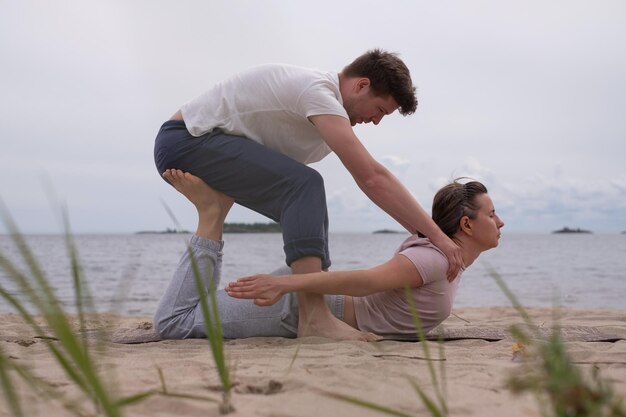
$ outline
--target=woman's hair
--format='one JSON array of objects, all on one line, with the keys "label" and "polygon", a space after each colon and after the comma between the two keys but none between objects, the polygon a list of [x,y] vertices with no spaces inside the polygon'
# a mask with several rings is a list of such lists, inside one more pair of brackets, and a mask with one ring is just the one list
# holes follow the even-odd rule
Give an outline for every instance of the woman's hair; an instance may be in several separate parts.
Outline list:
[{"label": "woman's hair", "polygon": [[409,70],[402,60],[394,53],[387,52],[380,49],[373,49],[360,56],[342,70],[343,74],[348,77],[365,77],[369,79],[371,83],[371,89],[375,96],[392,96],[399,106],[399,112],[404,116],[409,115],[415,112],[417,105],[417,101],[413,84],[411,79]]},{"label": "woman's hair", "polygon": [[461,217],[467,216],[471,219],[475,218],[479,207],[476,201],[477,196],[488,192],[486,187],[481,183],[477,181],[470,181],[466,183],[459,182],[462,178],[457,178],[451,183],[445,186],[438,191],[434,197],[432,209],[432,217],[434,221],[447,236],[452,237],[459,230]]}]

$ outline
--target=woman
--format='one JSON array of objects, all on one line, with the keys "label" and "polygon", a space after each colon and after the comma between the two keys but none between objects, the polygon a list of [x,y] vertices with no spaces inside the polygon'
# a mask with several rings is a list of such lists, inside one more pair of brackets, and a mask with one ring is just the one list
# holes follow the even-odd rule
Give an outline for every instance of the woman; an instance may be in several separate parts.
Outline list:
[{"label": "woman", "polygon": [[[218,292],[218,303],[225,338],[239,338],[257,336],[297,337],[298,313],[295,291],[304,291],[327,295],[325,299],[333,314],[348,325],[360,330],[357,339],[371,341],[386,339],[410,340],[416,338],[416,331],[404,289],[408,287],[426,332],[449,317],[462,270],[452,282],[446,279],[448,264],[445,255],[426,238],[414,235],[407,238],[389,261],[366,270],[324,272],[298,275],[277,275],[290,272],[287,267],[273,275],[257,275],[239,279]],[[225,217],[233,201],[228,197],[212,189],[196,176],[176,170],[168,170],[165,175],[169,182],[196,206],[199,216],[198,228],[190,243],[191,252],[184,255],[156,313],[154,326],[163,338],[206,337],[199,301],[191,266],[191,255],[198,261],[200,271],[214,270],[215,285],[219,285],[222,251],[222,228]],[[493,204],[484,185],[476,181],[463,184],[456,181],[439,190],[433,201],[433,219],[442,230],[460,246],[465,267],[469,267],[483,251],[496,247],[504,224],[496,214]],[[205,287],[209,280],[204,276]]]}]

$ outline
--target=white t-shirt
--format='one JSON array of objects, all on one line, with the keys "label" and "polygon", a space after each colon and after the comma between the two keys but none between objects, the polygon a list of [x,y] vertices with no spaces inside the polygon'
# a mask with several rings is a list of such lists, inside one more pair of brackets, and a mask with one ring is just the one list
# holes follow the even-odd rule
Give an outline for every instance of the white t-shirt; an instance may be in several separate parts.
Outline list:
[{"label": "white t-shirt", "polygon": [[[447,278],[448,261],[444,254],[427,239],[412,235],[404,241],[396,253],[407,257],[415,266],[423,280],[423,285],[419,287],[410,289],[413,302],[419,315],[423,329],[427,332],[435,327],[450,315],[462,272],[450,283]],[[356,318],[359,329],[389,338],[401,340],[414,340],[418,339],[413,318],[406,297],[404,289],[395,289],[376,293],[363,297],[353,297]]]},{"label": "white t-shirt", "polygon": [[305,164],[319,161],[332,151],[320,135],[318,130],[307,118],[316,115],[336,115],[348,119],[339,90],[339,81],[337,73],[277,64],[267,64],[247,70],[217,84],[209,90],[181,107],[181,112],[188,131],[194,136],[200,136],[216,128],[222,129],[225,133],[245,137],[255,141]]}]

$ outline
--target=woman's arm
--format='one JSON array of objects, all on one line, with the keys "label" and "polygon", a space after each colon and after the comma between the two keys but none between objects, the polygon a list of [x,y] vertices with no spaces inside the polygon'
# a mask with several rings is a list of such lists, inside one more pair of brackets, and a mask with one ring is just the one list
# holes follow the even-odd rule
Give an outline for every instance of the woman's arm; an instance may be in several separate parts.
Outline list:
[{"label": "woman's arm", "polygon": [[321,294],[338,294],[354,296],[363,296],[386,290],[401,288],[405,286],[418,287],[422,285],[423,281],[415,266],[404,255],[395,255],[392,259],[378,266],[365,270],[322,272],[306,274],[276,276],[263,274],[241,278],[229,284],[225,289],[228,294],[234,298],[255,299],[256,305],[272,305],[285,293],[297,291],[303,291]]}]

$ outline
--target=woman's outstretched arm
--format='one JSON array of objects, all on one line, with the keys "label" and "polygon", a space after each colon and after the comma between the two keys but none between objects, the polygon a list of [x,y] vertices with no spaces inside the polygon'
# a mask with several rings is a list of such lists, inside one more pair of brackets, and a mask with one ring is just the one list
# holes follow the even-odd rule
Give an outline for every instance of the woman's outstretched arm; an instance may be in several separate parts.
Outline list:
[{"label": "woman's outstretched arm", "polygon": [[382,291],[401,288],[408,286],[412,288],[421,286],[423,281],[415,266],[404,255],[395,255],[392,259],[378,266],[364,270],[322,272],[306,274],[276,276],[264,274],[255,275],[241,278],[234,282],[229,283],[225,289],[228,294],[234,298],[255,299],[256,305],[272,305],[285,293],[297,291],[303,291],[321,294],[337,294],[355,296],[363,296]]}]

